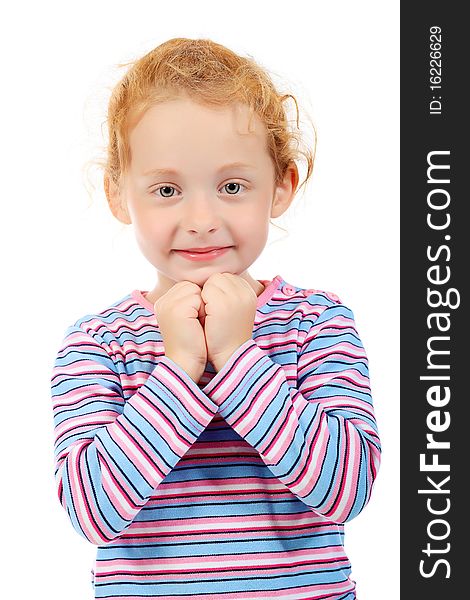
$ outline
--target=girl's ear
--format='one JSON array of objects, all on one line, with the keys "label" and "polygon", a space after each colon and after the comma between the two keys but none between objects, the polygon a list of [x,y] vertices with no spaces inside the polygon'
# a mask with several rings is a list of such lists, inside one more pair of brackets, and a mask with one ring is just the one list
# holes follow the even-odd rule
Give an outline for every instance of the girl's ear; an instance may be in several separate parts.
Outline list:
[{"label": "girl's ear", "polygon": [[273,201],[271,208],[271,217],[275,218],[280,216],[288,209],[295,195],[295,194],[299,180],[298,170],[296,165],[293,161],[288,167],[283,180],[275,189]]},{"label": "girl's ear", "polygon": [[120,192],[117,185],[106,175],[104,177],[104,188],[109,207],[112,213],[121,223],[128,224],[132,223],[127,207],[127,203]]}]

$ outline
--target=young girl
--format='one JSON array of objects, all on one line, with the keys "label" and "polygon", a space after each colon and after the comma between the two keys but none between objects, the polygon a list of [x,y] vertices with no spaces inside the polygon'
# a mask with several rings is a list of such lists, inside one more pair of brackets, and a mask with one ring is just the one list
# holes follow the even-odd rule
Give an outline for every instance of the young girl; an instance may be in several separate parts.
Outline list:
[{"label": "young girl", "polygon": [[[119,221],[133,225],[140,249],[157,271],[157,282],[151,291],[134,290],[99,313],[83,316],[67,329],[53,366],[52,381],[57,492],[75,530],[98,549],[92,577],[95,598],[238,599],[355,599],[356,594],[349,561],[343,547],[345,522],[355,517],[368,503],[379,466],[381,449],[370,392],[367,358],[350,309],[333,293],[290,285],[279,274],[271,280],[255,280],[247,271],[266,245],[270,219],[286,212],[298,187],[297,152],[283,105],[288,96],[279,96],[268,75],[255,63],[210,40],[174,39],[167,41],[134,63],[112,92],[108,112],[109,144],[104,183],[110,209]],[[312,167],[312,154],[307,152],[308,178]]]}]

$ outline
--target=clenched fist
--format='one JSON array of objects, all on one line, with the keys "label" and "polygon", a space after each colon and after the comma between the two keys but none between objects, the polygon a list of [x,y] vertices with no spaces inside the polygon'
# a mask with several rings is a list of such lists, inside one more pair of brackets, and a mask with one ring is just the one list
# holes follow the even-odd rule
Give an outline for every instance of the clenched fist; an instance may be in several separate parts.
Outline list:
[{"label": "clenched fist", "polygon": [[166,355],[186,371],[196,383],[200,380],[209,359],[218,372],[230,357],[243,343],[252,338],[257,302],[256,294],[248,282],[239,276],[231,273],[215,273],[207,279],[202,289],[197,284],[187,281],[179,281],[155,302],[154,309],[162,336]]},{"label": "clenched fist", "polygon": [[208,278],[201,291],[201,296],[205,306],[205,318],[204,329],[208,358],[218,372],[230,357],[243,343],[252,338],[253,329],[257,305],[257,296],[250,284],[244,279],[237,275],[230,273],[215,273]]},{"label": "clenched fist", "polygon": [[165,349],[165,355],[175,362],[189,374],[197,384],[205,370],[207,360],[207,351],[203,327],[205,313],[204,308],[204,303],[201,297],[201,289],[197,284],[187,281],[180,281],[173,286],[154,303],[154,310],[162,336]]}]

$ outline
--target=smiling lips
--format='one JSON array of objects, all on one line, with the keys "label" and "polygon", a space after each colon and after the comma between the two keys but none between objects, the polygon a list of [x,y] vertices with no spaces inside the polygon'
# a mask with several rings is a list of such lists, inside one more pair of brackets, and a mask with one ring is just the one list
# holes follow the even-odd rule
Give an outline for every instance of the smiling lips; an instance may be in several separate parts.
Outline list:
[{"label": "smiling lips", "polygon": [[198,248],[193,248],[182,250],[175,250],[176,253],[185,258],[194,261],[203,261],[210,260],[219,256],[226,253],[231,247],[220,247],[210,246],[212,247]]}]

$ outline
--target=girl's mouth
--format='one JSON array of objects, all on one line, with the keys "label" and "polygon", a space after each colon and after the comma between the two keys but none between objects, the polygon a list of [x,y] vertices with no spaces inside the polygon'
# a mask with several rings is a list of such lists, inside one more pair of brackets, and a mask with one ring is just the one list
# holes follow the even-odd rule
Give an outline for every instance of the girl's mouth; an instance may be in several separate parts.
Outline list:
[{"label": "girl's mouth", "polygon": [[204,261],[211,260],[220,256],[226,253],[231,247],[225,247],[217,248],[210,250],[206,251],[184,250],[174,250],[177,254],[189,260],[196,261]]}]

